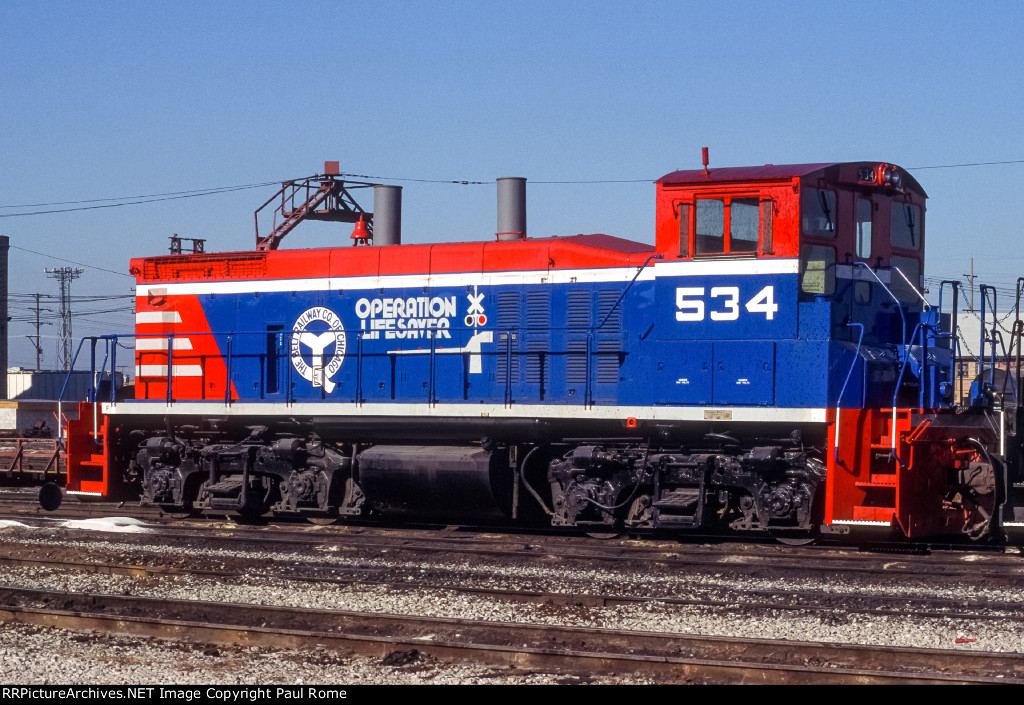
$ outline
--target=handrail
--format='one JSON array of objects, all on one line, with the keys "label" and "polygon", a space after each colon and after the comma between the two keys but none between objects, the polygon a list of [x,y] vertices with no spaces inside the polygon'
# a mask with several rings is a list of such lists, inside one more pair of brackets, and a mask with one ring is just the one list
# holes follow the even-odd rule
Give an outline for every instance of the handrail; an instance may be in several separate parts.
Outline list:
[{"label": "handrail", "polygon": [[[57,401],[58,408],[58,439],[62,447],[64,443],[64,425],[59,422],[60,419],[64,417],[62,409],[63,398],[79,355],[86,339],[84,337],[79,344],[71,361]],[[92,385],[90,388],[90,398],[92,395]]]},{"label": "handrail", "polygon": [[958,316],[958,303],[959,281],[945,280],[940,282],[939,293],[939,315],[941,320],[942,303],[943,291],[946,284],[950,284],[952,289],[952,306],[950,330],[949,334],[951,355],[950,357],[949,378],[955,393],[956,387],[954,383],[959,355],[959,336],[957,335],[958,325],[957,314]]},{"label": "handrail", "polygon": [[923,295],[902,271],[898,266],[890,265],[890,269],[896,271],[917,295],[922,301],[926,310],[930,310],[931,306],[927,301]]},{"label": "handrail", "polygon": [[859,264],[868,270],[880,285],[886,291],[896,304],[897,309],[900,314],[902,325],[901,324],[902,342],[901,349],[904,357],[903,364],[897,383],[894,390],[892,405],[892,422],[893,426],[892,439],[892,452],[894,456],[896,452],[896,439],[895,428],[898,392],[909,353],[906,348],[906,321],[902,305],[899,300],[881,280],[871,267],[863,262],[859,261],[854,264]]},{"label": "handrail", "polygon": [[839,429],[839,418],[842,399],[853,371],[858,360],[864,333],[864,324],[853,322],[848,322],[846,326],[859,328],[859,335],[855,352],[836,403],[836,414],[834,434],[834,459],[838,461]]},{"label": "handrail", "polygon": [[[305,219],[328,220],[338,222],[355,222],[362,219],[368,233],[372,235],[372,214],[364,210],[355,200],[349,190],[375,186],[371,183],[342,180],[338,175],[318,174],[312,176],[282,182],[282,187],[254,212],[254,220],[257,250],[276,250],[284,237]],[[280,204],[274,208],[271,232],[263,237],[259,232],[260,213],[280,196]],[[296,199],[305,190],[305,201],[296,206]],[[326,207],[321,210],[314,210],[326,202]],[[277,215],[281,214],[282,222],[277,222]]]},{"label": "handrail", "polygon": [[1014,329],[1015,335],[1014,341],[1017,343],[1016,352],[1016,382],[1015,389],[1019,389],[1022,382],[1021,365],[1021,349],[1024,344],[1022,337],[1024,334],[1024,321],[1021,320],[1021,298],[1024,291],[1024,277],[1018,277],[1016,284],[1015,317]]},{"label": "handrail", "polygon": [[[988,293],[991,292],[992,300],[992,326],[989,339],[990,349],[990,383],[994,388],[995,382],[995,372],[997,365],[997,356],[1001,348],[1002,358],[1009,367],[1010,354],[1008,351],[999,326],[997,300],[997,289],[992,286],[983,284],[979,286],[982,294],[982,338],[984,347],[984,322],[987,317],[986,306],[988,299]],[[1008,368],[1007,370],[1002,392],[1005,393],[1005,381],[1010,379]],[[1012,390],[1014,402],[1018,398],[1015,385]],[[983,346],[979,360],[985,355]],[[979,379],[983,370],[979,369]]]},{"label": "handrail", "polygon": [[899,300],[892,292],[882,281],[871,267],[862,261],[858,261],[853,264],[862,266],[869,271],[878,283],[894,301],[900,314],[902,323],[902,347],[906,349],[906,321],[902,305]]},{"label": "handrail", "polygon": [[[236,343],[245,336],[262,337],[268,335],[266,330],[237,331],[227,334],[203,331],[164,333],[122,333],[82,337],[61,391],[61,400],[66,393],[71,373],[76,365],[83,346],[88,342],[91,350],[101,341],[105,342],[108,350],[115,349],[121,339],[160,339],[166,341],[166,350],[161,348],[136,351],[136,355],[162,355],[167,362],[166,373],[156,375],[159,384],[167,384],[165,403],[174,404],[174,384],[180,380],[181,372],[175,374],[174,366],[180,367],[183,360],[198,361],[205,377],[207,354],[191,354],[175,346],[175,341],[184,338],[203,336],[223,337],[221,352],[212,357],[223,361],[225,369],[224,405],[231,406],[232,378],[236,362],[265,357],[267,353],[248,351],[238,354]],[[496,334],[505,333],[505,347],[479,354],[505,357],[504,396],[506,405],[514,403],[512,374],[515,358],[520,355],[573,355],[582,351],[568,349],[556,351],[550,348],[539,351],[513,350],[512,337],[524,328],[495,330]],[[591,326],[551,327],[549,331],[573,332],[587,335],[585,386],[581,401],[585,405],[593,402],[596,368],[592,358],[596,355],[622,355],[624,350],[597,351],[594,342],[595,328]],[[364,331],[360,329],[341,329],[346,335],[356,335],[356,404],[363,402],[366,357],[386,357],[384,352],[367,353],[363,344]],[[438,356],[452,351],[439,346],[437,340],[432,338],[430,346],[422,352],[429,356],[428,403],[437,403],[438,385]],[[106,376],[106,365],[116,359],[113,355],[104,355],[101,368],[97,369],[97,360],[94,354],[90,361],[90,375],[89,399],[99,401],[97,371]],[[287,404],[295,402],[294,365],[286,364],[284,389],[279,389]],[[299,335],[300,331],[278,331],[286,336],[287,344],[278,359],[288,360],[292,337]],[[266,384],[267,368],[261,366],[262,384]],[[114,384],[112,386],[110,403],[116,403]],[[453,328],[448,330],[467,332],[472,329]],[[260,399],[267,393],[263,388]]]},{"label": "handrail", "polygon": [[357,343],[356,347],[357,355],[356,378],[356,403],[359,407],[363,404],[362,381],[362,351],[363,333],[359,332],[357,335]]},{"label": "handrail", "polygon": [[[232,361],[233,357],[232,352],[233,336],[228,334],[226,342],[225,379],[225,407],[230,406],[231,399]],[[170,393],[170,384],[168,381],[168,393]]]},{"label": "handrail", "polygon": [[985,353],[986,347],[986,333],[985,326],[988,316],[987,310],[988,298],[988,292],[992,293],[992,302],[993,324],[989,350],[991,359],[988,384],[994,387],[995,357],[996,347],[997,311],[997,294],[995,288],[981,283],[980,287],[981,299],[981,315],[979,361],[978,377],[979,381],[979,394],[984,392]]},{"label": "handrail", "polygon": [[636,274],[624,290],[601,322],[597,327],[598,330],[602,328],[617,308],[644,269],[645,269],[652,259],[662,260],[665,256],[661,254],[654,254],[649,256],[639,268]]}]

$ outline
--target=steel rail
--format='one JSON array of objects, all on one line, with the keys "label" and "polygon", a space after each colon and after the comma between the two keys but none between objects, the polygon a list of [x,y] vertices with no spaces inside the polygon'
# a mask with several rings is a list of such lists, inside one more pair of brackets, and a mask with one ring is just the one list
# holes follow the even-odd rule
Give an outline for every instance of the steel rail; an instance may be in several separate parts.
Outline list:
[{"label": "steel rail", "polygon": [[[516,603],[597,608],[654,604],[687,607],[727,608],[733,611],[742,610],[820,612],[882,616],[929,618],[1015,622],[1024,622],[1019,602],[974,601],[956,598],[867,595],[859,596],[809,590],[786,590],[782,593],[756,589],[730,589],[731,593],[748,599],[681,598],[669,595],[636,596],[593,593],[576,593],[505,589],[418,582],[412,585],[404,581],[333,576],[327,577],[288,574],[272,576],[283,582],[310,583],[328,586],[359,587],[388,587],[390,592],[435,591],[482,597]],[[249,577],[258,574],[251,570],[215,570],[143,565],[71,561],[0,556],[0,566],[76,571],[93,574],[144,577],[192,577],[222,580]],[[385,568],[367,567],[345,567],[343,571],[358,574],[385,573]],[[837,599],[868,602],[871,606],[859,607],[836,603]]]},{"label": "steel rail", "polygon": [[480,661],[523,668],[603,674],[643,673],[673,682],[792,684],[917,684],[990,683],[1024,684],[1024,654],[922,649],[680,635],[630,631],[334,611],[128,597],[112,595],[4,588],[0,590],[0,620],[75,630],[95,630],[114,634],[166,638],[231,645],[296,649],[329,648],[382,657],[397,650],[418,649],[437,658],[458,661]]},{"label": "steel rail", "polygon": [[[861,552],[825,547],[786,548],[742,543],[724,543],[719,546],[677,543],[670,540],[606,542],[580,539],[577,535],[530,534],[526,542],[521,535],[492,536],[482,531],[456,535],[453,531],[417,529],[364,525],[315,526],[297,523],[291,528],[212,523],[206,518],[186,527],[168,523],[155,524],[155,533],[118,535],[123,542],[211,540],[222,543],[238,543],[251,550],[254,540],[262,548],[340,546],[355,550],[386,549],[414,553],[462,554],[477,557],[521,559],[530,561],[573,560],[611,564],[632,560],[652,561],[662,568],[687,569],[705,567],[735,571],[768,570],[807,573],[809,564],[834,573],[925,578],[931,580],[987,580],[991,585],[1024,586],[1024,563],[1017,555],[981,554],[985,560],[963,560],[966,554],[900,555]],[[8,515],[23,521],[27,516],[47,522],[65,517],[29,512]],[[61,528],[65,531],[102,540],[92,532]]]}]

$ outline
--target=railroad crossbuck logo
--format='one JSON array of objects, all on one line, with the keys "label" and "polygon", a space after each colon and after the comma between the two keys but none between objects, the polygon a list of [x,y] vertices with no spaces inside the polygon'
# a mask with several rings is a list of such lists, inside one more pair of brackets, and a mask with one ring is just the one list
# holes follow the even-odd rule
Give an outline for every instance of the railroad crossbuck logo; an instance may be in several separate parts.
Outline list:
[{"label": "railroad crossbuck logo", "polygon": [[301,376],[312,383],[313,387],[323,387],[327,393],[332,393],[336,385],[333,381],[343,362],[346,348],[346,337],[341,319],[331,310],[325,307],[318,306],[306,310],[296,320],[292,330],[290,350],[292,365]]}]

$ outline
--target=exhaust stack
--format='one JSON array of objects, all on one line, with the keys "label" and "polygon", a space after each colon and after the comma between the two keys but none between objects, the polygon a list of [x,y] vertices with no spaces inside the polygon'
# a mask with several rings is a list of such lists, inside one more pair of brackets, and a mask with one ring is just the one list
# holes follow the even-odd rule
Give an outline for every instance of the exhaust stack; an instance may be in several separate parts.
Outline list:
[{"label": "exhaust stack", "polygon": [[526,240],[526,177],[503,177],[497,179],[497,240],[502,241]]},{"label": "exhaust stack", "polygon": [[373,246],[388,246],[401,244],[401,205],[402,187],[389,185],[374,185]]}]

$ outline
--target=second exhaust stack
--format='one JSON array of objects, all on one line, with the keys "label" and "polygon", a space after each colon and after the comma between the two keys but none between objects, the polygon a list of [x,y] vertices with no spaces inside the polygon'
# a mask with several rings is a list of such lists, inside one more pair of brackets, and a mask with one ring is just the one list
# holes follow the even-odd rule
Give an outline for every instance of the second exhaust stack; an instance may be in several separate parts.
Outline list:
[{"label": "second exhaust stack", "polygon": [[513,241],[526,239],[526,177],[503,177],[497,179],[497,240],[502,241]]},{"label": "second exhaust stack", "polygon": [[401,244],[401,226],[402,186],[375,185],[373,189],[374,197],[373,232],[373,245],[378,246],[389,246]]}]

